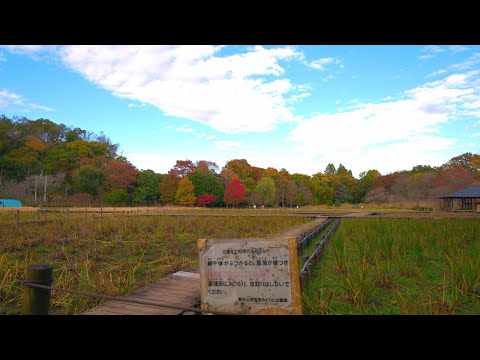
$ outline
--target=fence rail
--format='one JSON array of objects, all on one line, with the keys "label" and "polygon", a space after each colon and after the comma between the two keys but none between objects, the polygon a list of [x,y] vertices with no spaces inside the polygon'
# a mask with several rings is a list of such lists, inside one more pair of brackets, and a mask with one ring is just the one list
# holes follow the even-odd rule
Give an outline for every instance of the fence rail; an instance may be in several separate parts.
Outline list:
[{"label": "fence rail", "polygon": [[[315,265],[321,258],[328,242],[331,237],[339,226],[341,219],[339,218],[330,218],[325,222],[324,222],[320,228],[314,231],[317,235],[321,233],[329,224],[333,224],[328,231],[323,237],[321,241],[317,244],[313,252],[310,256],[305,256],[301,259],[303,264],[300,273],[300,279],[301,289],[304,290],[307,288],[309,279],[310,279]],[[299,254],[307,246],[308,246],[315,236],[309,236],[311,235],[305,237],[302,241],[305,245],[299,248]]]},{"label": "fence rail", "polygon": [[181,310],[186,313],[196,313],[198,314],[205,313],[217,315],[232,315],[231,313],[204,311],[198,308],[187,307],[166,303],[161,303],[157,301],[152,301],[147,299],[143,300],[138,297],[134,299],[123,296],[119,296],[115,297],[106,295],[89,292],[79,291],[51,286],[53,282],[53,266],[46,264],[30,264],[27,268],[27,279],[20,279],[20,284],[25,286],[23,298],[22,310],[24,315],[48,315],[50,306],[50,301],[51,291],[56,291],[98,299],[142,305]]}]

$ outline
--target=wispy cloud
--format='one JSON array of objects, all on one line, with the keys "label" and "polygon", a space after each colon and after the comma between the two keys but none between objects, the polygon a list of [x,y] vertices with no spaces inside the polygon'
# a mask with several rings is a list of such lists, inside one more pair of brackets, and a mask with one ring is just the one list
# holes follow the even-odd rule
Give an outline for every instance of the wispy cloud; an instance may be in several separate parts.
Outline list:
[{"label": "wispy cloud", "polygon": [[420,51],[424,52],[431,53],[435,54],[444,52],[445,50],[445,49],[439,46],[435,45],[430,45],[425,47]]},{"label": "wispy cloud", "polygon": [[480,63],[480,53],[475,53],[467,58],[467,59],[461,62],[453,64],[443,69],[438,70],[431,73],[426,76],[427,78],[441,75],[454,71],[462,71],[469,70],[473,68],[478,66]]},{"label": "wispy cloud", "polygon": [[427,54],[419,56],[419,59],[422,60],[426,60],[431,59],[435,57],[440,53],[444,52],[446,50],[445,49],[439,46],[434,45],[430,45],[422,48],[421,51],[427,53]]},{"label": "wispy cloud", "polygon": [[[469,110],[461,105],[466,103],[475,104],[480,100],[480,88],[475,85],[478,79],[476,71],[451,75],[438,81],[431,82],[404,92],[401,96],[377,103],[359,103],[350,109],[331,114],[322,114],[304,118],[290,134],[288,140],[295,144],[294,151],[298,154],[305,154],[303,167],[314,164],[333,162],[337,163],[341,162],[358,174],[362,169],[360,164],[367,164],[382,171],[392,171],[413,166],[422,162],[434,165],[443,163],[441,153],[456,143],[457,139],[439,135],[440,128],[452,118],[467,114]],[[332,134],[323,138],[318,142],[318,134]]]},{"label": "wispy cloud", "polygon": [[18,111],[41,110],[49,112],[55,110],[51,108],[43,105],[34,104],[30,102],[26,102],[26,99],[21,95],[10,91],[6,89],[2,89],[4,90],[0,90],[0,109],[9,109],[7,108],[15,109]]},{"label": "wispy cloud", "polygon": [[30,103],[28,104],[27,104],[30,108],[36,110],[41,110],[46,111],[48,112],[53,111],[55,110],[51,108],[43,105],[33,104],[34,103]]},{"label": "wispy cloud", "polygon": [[244,143],[243,141],[235,141],[227,140],[224,140],[215,142],[216,147],[219,149],[223,151],[230,151],[235,150],[245,144]]},{"label": "wispy cloud", "polygon": [[470,50],[470,48],[465,46],[459,45],[451,45],[453,46],[449,46],[449,50],[454,53],[458,53],[463,52]]},{"label": "wispy cloud", "polygon": [[332,57],[324,57],[326,58],[322,58],[309,62],[307,62],[306,65],[314,69],[322,71],[326,69],[327,65],[333,64],[340,65],[343,67],[343,65],[339,59]]},{"label": "wispy cloud", "polygon": [[130,108],[144,108],[148,105],[145,103],[136,104],[134,103],[129,103],[128,106]]},{"label": "wispy cloud", "polygon": [[187,125],[183,125],[174,129],[177,131],[183,133],[194,133],[195,131],[196,130],[192,128]]},{"label": "wispy cloud", "polygon": [[419,56],[419,59],[422,60],[427,60],[435,57],[436,56],[432,54],[429,54],[425,55]]}]

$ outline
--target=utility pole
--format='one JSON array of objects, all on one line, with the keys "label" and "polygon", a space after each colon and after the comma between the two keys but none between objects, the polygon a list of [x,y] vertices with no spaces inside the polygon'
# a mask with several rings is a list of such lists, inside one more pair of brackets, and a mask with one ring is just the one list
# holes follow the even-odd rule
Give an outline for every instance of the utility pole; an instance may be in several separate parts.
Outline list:
[{"label": "utility pole", "polygon": [[43,198],[44,204],[46,204],[46,200],[47,188],[47,175],[45,175],[45,179],[44,192],[44,200]]},{"label": "utility pole", "polygon": [[37,181],[37,177],[35,174],[35,197],[34,202],[35,200],[35,206],[37,203],[37,187],[38,183]]}]

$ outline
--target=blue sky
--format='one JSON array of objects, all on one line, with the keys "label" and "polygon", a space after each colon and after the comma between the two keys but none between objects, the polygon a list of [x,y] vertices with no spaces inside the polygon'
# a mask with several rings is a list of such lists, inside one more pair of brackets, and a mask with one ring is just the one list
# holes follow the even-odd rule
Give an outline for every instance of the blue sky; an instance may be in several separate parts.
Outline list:
[{"label": "blue sky", "polygon": [[23,116],[32,119],[43,118],[96,132],[102,131],[119,145],[125,156],[140,169],[150,169],[164,173],[174,165],[177,159],[210,160],[222,166],[230,159],[245,158],[254,166],[281,168],[310,175],[324,170],[328,163],[343,164],[357,176],[362,170],[377,169],[383,174],[397,170],[409,169],[417,164],[440,165],[452,157],[465,152],[480,153],[480,46],[265,46],[21,46],[0,46],[0,114]]}]

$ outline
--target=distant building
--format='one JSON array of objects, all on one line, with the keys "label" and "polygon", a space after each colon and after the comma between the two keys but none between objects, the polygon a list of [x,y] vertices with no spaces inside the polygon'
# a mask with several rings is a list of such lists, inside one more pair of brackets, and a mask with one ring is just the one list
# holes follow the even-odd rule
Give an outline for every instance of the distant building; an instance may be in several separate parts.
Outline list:
[{"label": "distant building", "polygon": [[7,199],[0,199],[0,207],[21,207],[23,206],[21,202],[19,200]]},{"label": "distant building", "polygon": [[443,200],[443,210],[448,211],[454,211],[458,210],[463,211],[480,211],[480,184],[475,184],[446,195],[439,198]]}]

